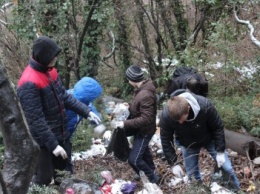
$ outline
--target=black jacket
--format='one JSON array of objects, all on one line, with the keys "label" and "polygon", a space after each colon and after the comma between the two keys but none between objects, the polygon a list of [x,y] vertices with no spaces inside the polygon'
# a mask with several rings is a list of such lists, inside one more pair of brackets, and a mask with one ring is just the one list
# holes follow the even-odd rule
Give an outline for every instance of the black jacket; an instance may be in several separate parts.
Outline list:
[{"label": "black jacket", "polygon": [[[59,143],[67,139],[69,135],[67,127],[67,117],[65,109],[69,109],[77,113],[86,118],[87,118],[90,110],[86,105],[78,101],[67,93],[60,80],[56,68],[48,69],[47,64],[57,55],[60,50],[58,46],[54,42],[44,36],[43,38],[38,38],[34,45],[33,57],[24,71],[18,83],[17,94],[21,104],[24,113],[32,136],[39,146],[46,147],[49,151],[53,151]],[[41,52],[41,50],[38,46],[40,41],[45,41],[43,46],[50,48],[45,52]],[[33,59],[37,59],[44,64],[41,64]]]},{"label": "black jacket", "polygon": [[[194,120],[190,121],[186,121],[181,124],[177,121],[172,120],[169,116],[168,112],[168,108],[169,107],[165,106],[161,114],[160,119],[160,131],[161,141],[164,153],[169,164],[173,164],[177,161],[175,150],[173,146],[174,133],[181,146],[188,148],[200,148],[212,141],[214,141],[217,152],[224,152],[225,148],[225,144],[224,127],[222,122],[214,106],[210,100],[202,96],[197,95],[190,93],[195,99],[199,105],[200,109]],[[172,95],[178,95],[187,91],[183,90],[180,90]]]}]

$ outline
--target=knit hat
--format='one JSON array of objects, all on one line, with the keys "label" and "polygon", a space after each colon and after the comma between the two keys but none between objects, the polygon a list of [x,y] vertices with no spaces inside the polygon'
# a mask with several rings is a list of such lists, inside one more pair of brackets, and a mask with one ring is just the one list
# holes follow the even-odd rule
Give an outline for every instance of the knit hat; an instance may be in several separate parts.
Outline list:
[{"label": "knit hat", "polygon": [[143,80],[144,78],[144,74],[142,70],[139,66],[135,65],[131,65],[126,71],[126,75],[127,79],[133,82],[139,82]]},{"label": "knit hat", "polygon": [[33,44],[32,53],[32,58],[39,63],[44,66],[47,66],[61,51],[61,49],[56,42],[52,39],[46,36],[41,36],[35,40]]}]

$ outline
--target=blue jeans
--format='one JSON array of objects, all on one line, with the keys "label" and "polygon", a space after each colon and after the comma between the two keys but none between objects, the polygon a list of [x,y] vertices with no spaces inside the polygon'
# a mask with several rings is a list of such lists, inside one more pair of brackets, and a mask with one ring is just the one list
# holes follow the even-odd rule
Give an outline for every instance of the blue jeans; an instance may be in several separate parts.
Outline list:
[{"label": "blue jeans", "polygon": [[[202,148],[186,148],[182,146],[182,152],[184,160],[185,167],[189,178],[192,179],[194,175],[194,177],[196,180],[201,181],[201,176],[198,161],[199,163],[199,157],[200,149]],[[225,162],[222,166],[221,168],[229,175],[230,179],[232,179],[236,185],[238,190],[240,188],[240,184],[239,181],[236,176],[234,170],[226,152],[225,153]],[[215,149],[215,145],[214,142],[211,142],[205,146],[204,147],[212,157],[216,162],[216,157],[217,153]]]},{"label": "blue jeans", "polygon": [[132,150],[131,150],[129,155],[128,162],[137,174],[139,174],[139,171],[143,170],[145,174],[152,183],[157,183],[157,182],[159,178],[155,173],[155,166],[153,161],[153,157],[149,147],[149,143],[153,135],[143,135],[145,136],[139,135],[135,135],[134,137],[134,141]]}]

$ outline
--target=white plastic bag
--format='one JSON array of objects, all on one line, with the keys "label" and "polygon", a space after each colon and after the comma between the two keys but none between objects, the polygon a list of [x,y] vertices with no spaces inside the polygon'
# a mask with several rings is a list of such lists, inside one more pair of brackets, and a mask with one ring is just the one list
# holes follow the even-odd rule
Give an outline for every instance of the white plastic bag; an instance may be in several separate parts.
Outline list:
[{"label": "white plastic bag", "polygon": [[118,105],[117,103],[113,112],[114,118],[113,120],[119,121],[123,121],[127,119],[130,114],[129,110],[127,109],[130,108],[123,103],[118,103]]},{"label": "white plastic bag", "polygon": [[140,173],[140,176],[143,183],[143,187],[144,187],[142,191],[142,193],[157,194],[163,194],[162,190],[161,190],[157,184],[149,182],[149,181],[143,171],[138,172]]}]

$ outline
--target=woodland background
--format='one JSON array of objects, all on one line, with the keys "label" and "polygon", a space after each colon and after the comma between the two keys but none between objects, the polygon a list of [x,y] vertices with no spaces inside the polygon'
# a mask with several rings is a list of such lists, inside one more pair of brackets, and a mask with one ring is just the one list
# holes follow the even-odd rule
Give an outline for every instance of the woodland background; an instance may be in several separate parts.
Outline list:
[{"label": "woodland background", "polygon": [[[2,13],[1,18],[2,23],[0,33],[1,58],[9,74],[10,79],[15,85],[31,54],[32,43],[36,36],[41,34],[49,36],[56,40],[63,50],[56,65],[66,88],[71,88],[82,76],[92,76],[102,84],[106,94],[121,98],[126,98],[132,90],[124,76],[125,69],[132,64],[137,64],[148,69],[151,78],[156,82],[158,93],[164,91],[172,75],[173,65],[187,65],[198,69],[209,81],[209,98],[216,102],[217,107],[225,122],[226,127],[233,130],[238,130],[242,126],[254,135],[260,136],[259,105],[259,47],[252,40],[248,26],[240,23],[236,20],[234,13],[236,13],[239,19],[250,22],[254,29],[253,36],[259,40],[259,0],[246,1],[240,0],[176,0],[172,1],[158,0],[134,0],[130,1],[110,0],[37,0],[33,1],[15,1],[13,6]],[[242,76],[238,69],[248,69],[251,77]],[[7,1],[1,1],[2,5]]]},{"label": "woodland background", "polygon": [[[104,94],[128,100],[132,90],[124,76],[126,68],[133,64],[138,64],[147,69],[151,78],[155,81],[158,94],[164,91],[176,66],[187,65],[198,69],[209,80],[209,98],[213,100],[224,122],[226,128],[237,131],[243,131],[260,138],[260,95],[259,78],[260,48],[259,44],[260,12],[260,1],[256,0],[133,0],[126,1],[121,0],[21,0],[12,2],[12,6],[2,7],[0,15],[0,55],[3,67],[7,70],[9,79],[15,86],[31,55],[31,49],[33,41],[38,35],[46,35],[52,37],[63,48],[56,65],[65,87],[70,89],[82,76],[91,76],[98,80],[104,88]],[[249,23],[249,25],[238,22],[238,18]],[[0,0],[1,5],[7,4],[6,0]]]}]

